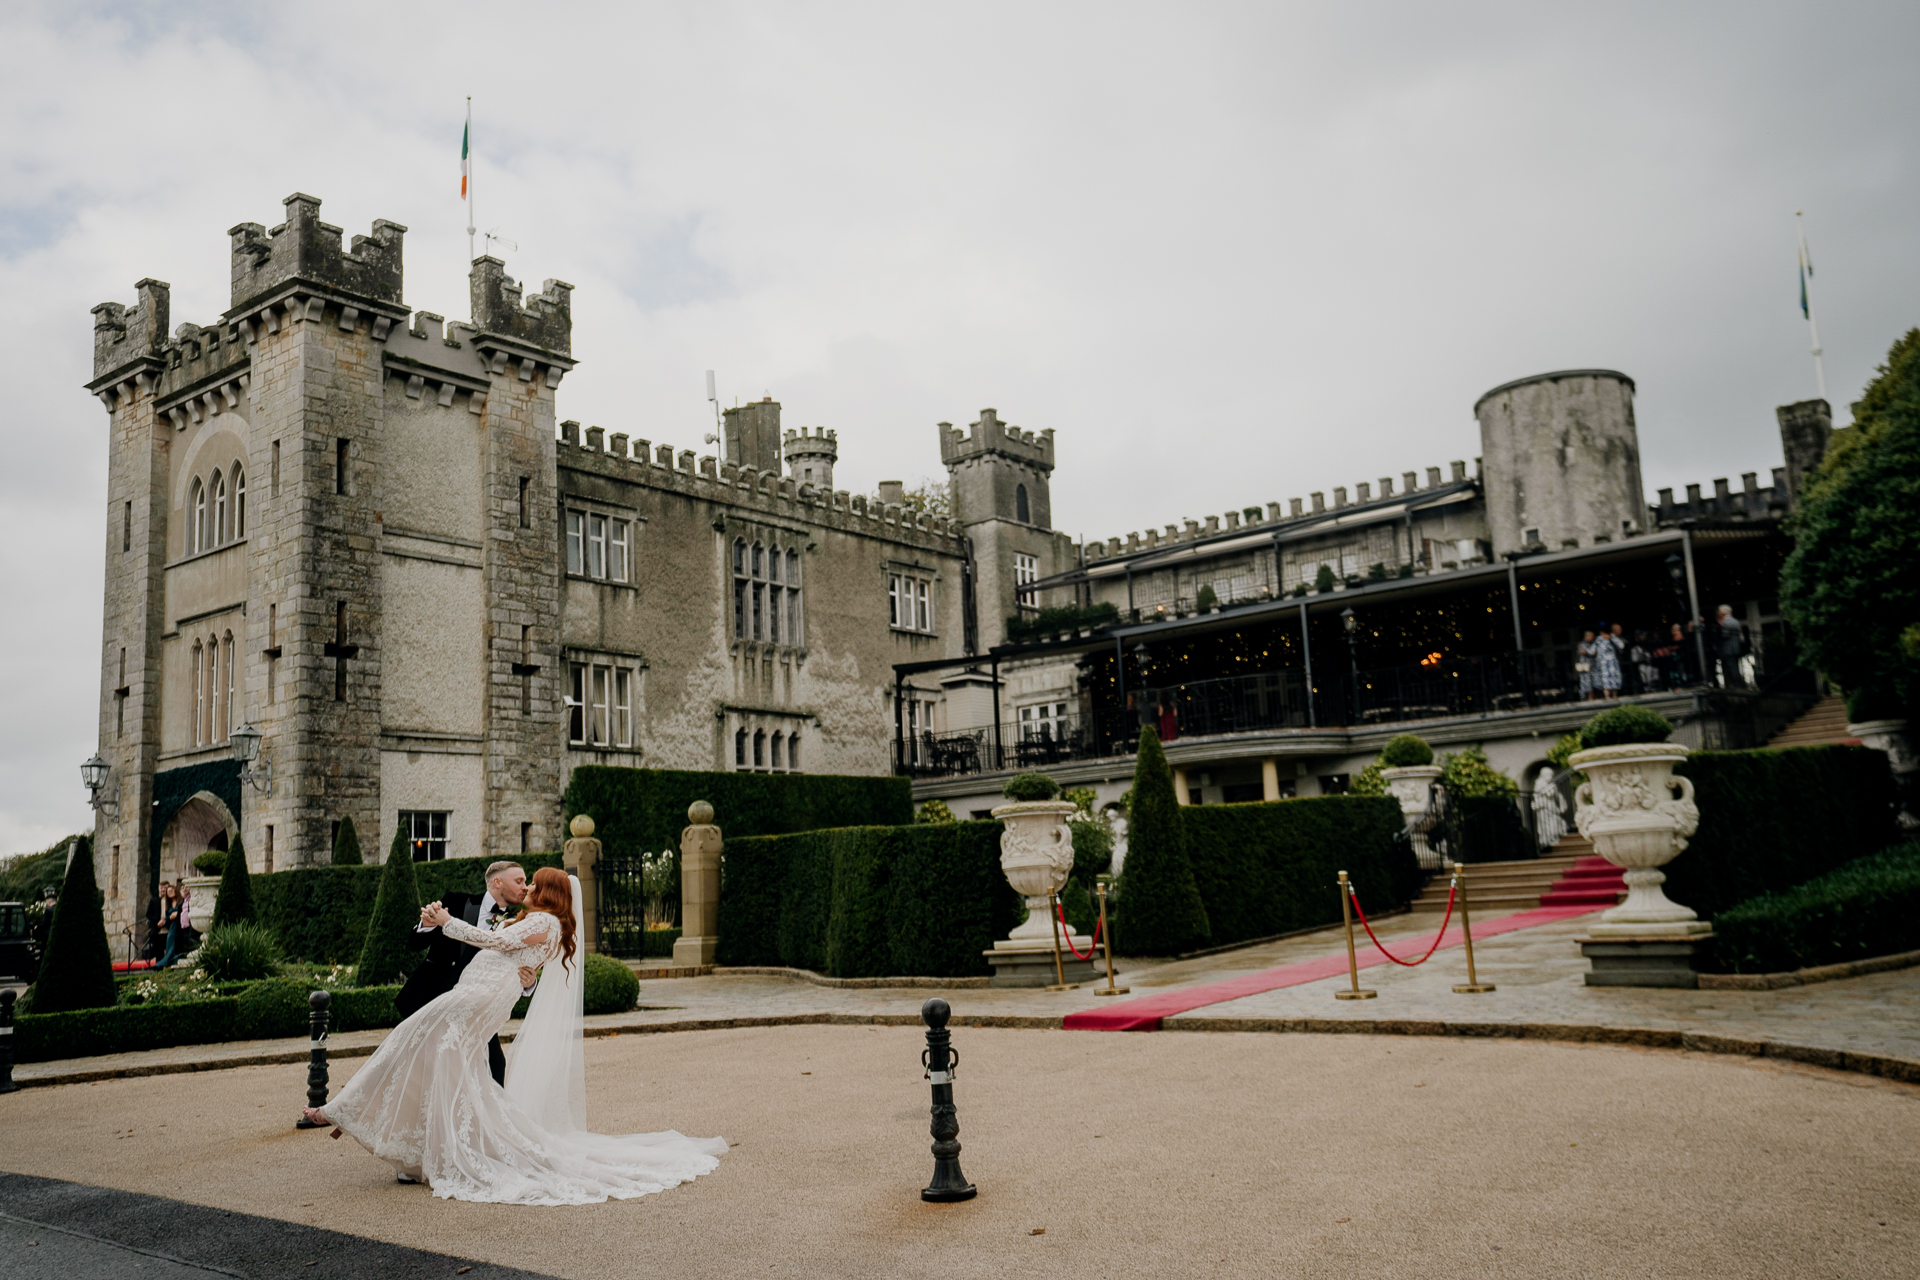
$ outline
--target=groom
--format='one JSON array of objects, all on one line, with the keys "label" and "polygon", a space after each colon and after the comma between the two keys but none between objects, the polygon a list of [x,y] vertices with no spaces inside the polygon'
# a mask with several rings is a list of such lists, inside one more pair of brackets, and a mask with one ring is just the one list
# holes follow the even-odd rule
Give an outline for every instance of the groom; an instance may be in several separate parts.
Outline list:
[{"label": "groom", "polygon": [[[479,953],[477,948],[446,936],[440,928],[419,925],[409,939],[410,948],[427,951],[426,958],[414,971],[394,1000],[403,1020],[455,986],[467,964]],[[512,861],[495,861],[485,871],[486,892],[478,895],[457,892],[446,894],[441,903],[449,913],[489,932],[507,921],[526,898],[528,886],[524,869]],[[489,1068],[495,1083],[504,1085],[506,1062],[497,1034],[488,1044]],[[535,971],[523,967],[520,972],[524,993],[530,993],[535,981]]]}]

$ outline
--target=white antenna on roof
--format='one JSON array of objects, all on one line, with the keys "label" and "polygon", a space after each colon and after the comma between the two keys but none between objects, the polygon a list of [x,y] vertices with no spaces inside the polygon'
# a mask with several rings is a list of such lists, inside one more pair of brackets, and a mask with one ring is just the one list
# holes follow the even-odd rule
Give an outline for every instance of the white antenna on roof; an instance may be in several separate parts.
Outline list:
[{"label": "white antenna on roof", "polygon": [[715,433],[704,437],[705,442],[716,445],[721,460],[725,461],[725,448],[720,409],[717,400],[714,370],[706,370],[706,397],[713,406],[716,426]]}]

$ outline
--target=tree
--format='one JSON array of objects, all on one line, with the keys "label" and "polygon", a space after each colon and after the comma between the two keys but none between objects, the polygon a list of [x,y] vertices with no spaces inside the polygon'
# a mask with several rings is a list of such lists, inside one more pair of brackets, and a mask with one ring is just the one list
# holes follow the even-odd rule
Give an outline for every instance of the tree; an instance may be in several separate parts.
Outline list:
[{"label": "tree", "polygon": [[1146,726],[1140,737],[1130,816],[1128,851],[1121,876],[1122,925],[1116,937],[1129,955],[1172,955],[1206,944],[1211,931],[1189,855],[1183,818],[1176,800],[1171,771],[1155,731]]},{"label": "tree", "polygon": [[74,841],[32,1000],[33,1012],[42,1014],[113,1006],[117,1000],[110,949],[104,924],[103,899],[96,882],[91,838],[83,835]]},{"label": "tree", "polygon": [[1334,569],[1330,564],[1322,563],[1316,572],[1313,589],[1317,593],[1323,593],[1333,591],[1338,581]]},{"label": "tree", "polygon": [[1879,373],[1853,408],[1854,427],[1836,433],[1822,463],[1805,486],[1788,527],[1796,544],[1782,567],[1781,608],[1798,642],[1802,662],[1819,670],[1846,691],[1850,719],[1910,718],[1920,710],[1920,343],[1920,341],[1920,328],[1896,341]]},{"label": "tree", "polygon": [[[917,486],[903,491],[903,508],[909,511],[943,517],[952,517],[951,496],[947,484],[923,477]],[[885,504],[877,493],[869,498],[870,505],[876,508]]]},{"label": "tree", "polygon": [[345,816],[341,821],[336,832],[332,853],[332,866],[354,866],[363,865],[364,860],[353,822],[350,816]]},{"label": "tree", "polygon": [[254,909],[249,872],[242,838],[236,836],[227,854],[218,891],[213,922],[214,926],[234,924],[254,919]]},{"label": "tree", "polygon": [[404,833],[397,828],[386,860],[354,981],[360,987],[383,985],[402,980],[414,965],[414,953],[406,944],[407,936],[418,926],[421,904],[414,862]]}]

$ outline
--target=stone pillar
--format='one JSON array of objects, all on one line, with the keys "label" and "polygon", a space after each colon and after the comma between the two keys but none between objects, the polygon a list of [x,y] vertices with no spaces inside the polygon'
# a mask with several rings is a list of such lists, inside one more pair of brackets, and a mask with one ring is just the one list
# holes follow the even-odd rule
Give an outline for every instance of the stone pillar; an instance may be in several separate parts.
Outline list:
[{"label": "stone pillar", "polygon": [[717,920],[720,890],[720,861],[724,843],[721,829],[712,823],[714,812],[709,802],[697,801],[687,810],[690,824],[681,835],[681,936],[675,943],[672,958],[675,966],[713,965],[718,939]]},{"label": "stone pillar", "polygon": [[569,827],[572,837],[566,841],[563,850],[563,859],[568,870],[578,877],[581,885],[583,918],[579,923],[580,935],[579,944],[582,952],[590,953],[598,951],[597,892],[597,864],[603,844],[593,836],[595,824],[590,816],[581,814],[574,817]]},{"label": "stone pillar", "polygon": [[1277,762],[1277,758],[1269,757],[1261,760],[1261,769],[1263,796],[1264,801],[1278,801],[1281,797]]},{"label": "stone pillar", "polygon": [[1777,407],[1776,412],[1786,464],[1788,496],[1792,507],[1799,506],[1799,495],[1807,477],[1820,465],[1831,439],[1833,431],[1830,405],[1823,398]]},{"label": "stone pillar", "polygon": [[1186,771],[1182,768],[1176,767],[1173,771],[1174,784],[1177,804],[1181,806],[1187,806],[1191,804],[1189,786]]}]

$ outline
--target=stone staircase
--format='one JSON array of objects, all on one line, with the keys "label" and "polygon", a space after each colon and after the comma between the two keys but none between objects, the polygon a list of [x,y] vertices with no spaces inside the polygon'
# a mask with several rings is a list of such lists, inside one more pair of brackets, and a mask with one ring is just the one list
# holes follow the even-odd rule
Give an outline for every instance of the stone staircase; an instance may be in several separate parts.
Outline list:
[{"label": "stone staircase", "polygon": [[1774,736],[1768,743],[1769,748],[1824,745],[1857,745],[1860,740],[1846,733],[1847,718],[1844,701],[1839,695],[1832,695],[1816,704]]},{"label": "stone staircase", "polygon": [[[1525,910],[1544,905],[1594,904],[1609,907],[1617,903],[1625,888],[1620,871],[1594,854],[1590,841],[1570,831],[1545,855],[1537,859],[1469,864],[1466,874],[1470,909],[1477,911]],[[1443,912],[1446,907],[1451,876],[1436,874],[1410,908],[1417,912]]]}]

